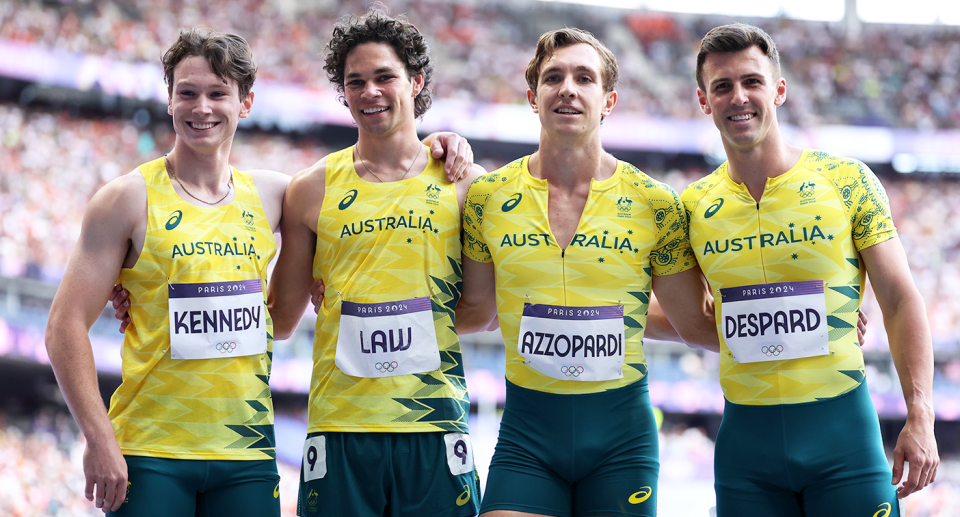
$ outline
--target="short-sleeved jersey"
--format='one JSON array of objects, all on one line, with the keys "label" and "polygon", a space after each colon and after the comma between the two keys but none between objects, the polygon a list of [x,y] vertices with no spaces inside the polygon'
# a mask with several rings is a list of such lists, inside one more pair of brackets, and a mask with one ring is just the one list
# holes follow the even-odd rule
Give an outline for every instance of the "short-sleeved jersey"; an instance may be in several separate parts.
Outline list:
[{"label": "short-sleeved jersey", "polygon": [[[428,432],[449,431],[466,432],[469,407],[459,340],[454,329],[454,311],[462,288],[460,229],[460,212],[454,185],[445,179],[441,163],[431,157],[425,170],[413,178],[377,184],[360,179],[354,167],[352,147],[328,155],[326,165],[325,194],[317,226],[317,244],[314,263],[314,277],[325,281],[325,297],[315,330],[314,363],[309,409],[309,432]],[[346,376],[335,364],[342,301],[365,303],[382,303],[430,296],[441,361],[440,369],[424,373],[376,378]]]},{"label": "short-sleeved jersey", "polygon": [[[859,161],[835,157],[819,151],[805,150],[797,164],[784,174],[768,179],[760,201],[754,200],[745,185],[732,181],[725,162],[713,173],[685,188],[682,197],[690,222],[690,240],[699,263],[713,290],[721,345],[720,381],[726,398],[733,403],[759,405],[804,403],[833,398],[848,392],[863,383],[865,366],[855,330],[866,277],[859,251],[897,236],[884,189],[873,173]],[[822,279],[824,285],[830,352],[826,355],[781,361],[742,363],[735,361],[724,340],[722,325],[723,299],[719,289],[762,284]]]},{"label": "short-sleeved jersey", "polygon": [[[506,377],[508,381],[528,389],[565,394],[601,392],[633,383],[645,377],[647,370],[642,344],[651,290],[652,274],[664,275],[682,272],[697,265],[687,242],[686,222],[678,194],[666,184],[655,181],[632,165],[619,160],[615,173],[604,181],[592,180],[586,205],[572,241],[561,249],[551,231],[548,216],[548,183],[529,174],[529,155],[475,180],[469,190],[464,210],[464,255],[474,261],[495,264],[498,315],[507,353]],[[518,349],[520,322],[525,303],[567,306],[623,306],[625,332],[623,378],[605,381],[576,381],[558,380],[543,374],[526,364]]]},{"label": "short-sleeved jersey", "polygon": [[[174,459],[236,460],[262,460],[276,458],[272,401],[268,385],[272,358],[272,320],[266,310],[266,269],[276,252],[276,244],[252,178],[246,173],[233,169],[234,199],[228,206],[199,207],[183,201],[174,190],[162,158],[139,166],[147,186],[147,231],[143,249],[134,268],[122,269],[119,280],[130,293],[132,325],[126,331],[123,345],[122,382],[111,399],[109,413],[123,454]],[[267,353],[239,357],[185,360],[171,358],[168,307],[168,284],[239,281],[259,279],[264,292],[264,311],[267,327]]]}]

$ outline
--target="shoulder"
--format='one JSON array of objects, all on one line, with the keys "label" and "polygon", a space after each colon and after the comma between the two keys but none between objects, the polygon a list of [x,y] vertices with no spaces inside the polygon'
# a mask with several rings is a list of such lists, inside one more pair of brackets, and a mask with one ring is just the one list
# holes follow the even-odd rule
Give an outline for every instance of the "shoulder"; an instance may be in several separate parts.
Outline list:
[{"label": "shoulder", "polygon": [[98,208],[104,204],[103,208],[111,211],[125,213],[137,208],[144,214],[146,213],[147,195],[147,185],[144,177],[138,168],[114,179],[103,186],[93,197],[88,208]]},{"label": "shoulder", "polygon": [[470,196],[483,195],[489,195],[518,178],[522,172],[523,162],[527,157],[524,157],[513,161],[502,167],[493,171],[478,176],[471,184],[469,192]]},{"label": "shoulder", "polygon": [[291,176],[276,171],[261,169],[245,171],[252,179],[261,198],[262,199],[282,200],[287,187],[291,180]]},{"label": "shoulder", "polygon": [[715,190],[722,183],[727,163],[725,163],[712,172],[699,180],[693,182],[683,189],[681,196],[682,201],[686,204],[696,205],[698,203],[711,192]]},{"label": "shoulder", "polygon": [[622,183],[628,188],[651,200],[665,200],[673,201],[678,199],[677,192],[669,185],[651,177],[629,162],[621,161],[622,165]]}]

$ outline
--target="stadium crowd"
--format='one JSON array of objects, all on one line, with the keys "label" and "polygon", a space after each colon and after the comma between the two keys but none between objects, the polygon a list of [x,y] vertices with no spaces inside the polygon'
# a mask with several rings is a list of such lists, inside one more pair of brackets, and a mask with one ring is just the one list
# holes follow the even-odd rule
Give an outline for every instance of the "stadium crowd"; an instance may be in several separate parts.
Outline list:
[{"label": "stadium crowd", "polygon": [[[405,13],[428,37],[437,66],[435,90],[437,97],[504,103],[525,103],[523,74],[531,50],[542,31],[566,25],[577,25],[596,34],[616,53],[621,65],[621,108],[643,115],[661,117],[698,117],[693,82],[697,44],[708,28],[731,21],[729,17],[634,12],[538,2],[445,2],[437,0],[399,0],[386,2],[394,13]],[[863,24],[860,35],[850,35],[845,24],[777,19],[746,19],[776,36],[790,90],[781,120],[803,126],[815,124],[878,125],[922,129],[953,128],[960,124],[960,29],[955,27]],[[155,63],[181,26],[210,26],[247,36],[260,66],[260,78],[297,84],[309,89],[327,86],[321,64],[321,51],[334,21],[344,13],[361,12],[367,2],[355,0],[340,2],[286,2],[279,0],[208,1],[91,0],[86,2],[45,2],[14,0],[0,5],[0,38],[70,52],[109,56],[113,59]]]}]

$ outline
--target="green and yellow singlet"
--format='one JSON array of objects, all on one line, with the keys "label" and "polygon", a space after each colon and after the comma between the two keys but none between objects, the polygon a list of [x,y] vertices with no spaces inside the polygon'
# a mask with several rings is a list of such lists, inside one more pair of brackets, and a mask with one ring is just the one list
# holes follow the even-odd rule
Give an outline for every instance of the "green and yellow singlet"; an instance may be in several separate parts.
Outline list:
[{"label": "green and yellow singlet", "polygon": [[[466,432],[469,406],[459,340],[454,329],[454,312],[462,286],[460,230],[460,212],[454,185],[446,180],[441,163],[431,157],[425,170],[415,177],[387,183],[373,183],[360,179],[354,167],[352,147],[328,155],[326,165],[325,194],[317,226],[317,244],[314,262],[314,277],[325,281],[325,297],[316,323],[308,432]],[[337,355],[344,304],[402,305],[418,299],[425,318],[433,322],[439,354],[438,368],[408,374],[377,377],[348,375],[338,366]],[[362,345],[369,354],[371,334],[369,330],[354,351],[359,358]]]},{"label": "green and yellow singlet", "polygon": [[[464,210],[464,255],[475,261],[495,264],[498,315],[507,353],[506,380],[524,388],[560,394],[594,393],[617,388],[641,380],[648,373],[642,345],[653,275],[667,275],[684,271],[696,265],[687,241],[686,222],[678,194],[668,186],[654,180],[630,164],[619,161],[615,173],[608,180],[592,181],[584,212],[571,242],[562,249],[552,234],[548,218],[548,186],[545,180],[534,178],[528,169],[529,157],[524,157],[477,179],[470,188]],[[622,305],[623,359],[621,377],[604,380],[559,380],[527,364],[518,345],[530,357],[542,357],[561,362],[569,358],[571,367],[580,352],[579,361],[593,360],[604,354],[598,343],[588,352],[590,336],[584,337],[577,351],[574,337],[568,342],[553,343],[536,333],[536,344],[521,339],[521,317],[527,307],[571,307],[614,308]],[[566,375],[570,367],[559,366]]]},{"label": "green and yellow singlet", "polygon": [[[726,162],[713,173],[687,187],[681,195],[690,221],[690,242],[713,291],[721,346],[720,380],[726,399],[736,404],[763,405],[805,403],[837,397],[859,386],[864,378],[864,365],[856,328],[866,277],[859,251],[897,236],[885,191],[873,173],[861,162],[806,149],[797,164],[783,175],[768,179],[760,202],[755,201],[744,185],[731,181]],[[749,319],[724,318],[724,306],[743,292],[754,293],[811,283],[823,283],[819,301],[827,317],[785,316],[780,322],[766,314],[749,324]],[[754,335],[761,329],[784,345],[764,348],[770,359],[757,362],[737,362],[727,340]],[[824,333],[824,354],[778,361],[775,357],[790,346],[804,327],[819,327]]]},{"label": "green and yellow singlet", "polygon": [[[122,383],[112,397],[109,412],[122,452],[126,455],[176,459],[233,460],[262,460],[275,458],[272,401],[268,385],[272,358],[272,322],[266,310],[265,279],[267,266],[276,251],[276,244],[253,181],[247,173],[233,169],[235,198],[228,206],[199,207],[183,201],[174,190],[162,158],[138,167],[146,182],[148,225],[143,249],[134,268],[122,269],[119,280],[130,294],[132,325],[126,330],[123,346]],[[199,285],[211,290],[245,282],[263,291],[255,315],[260,326],[266,328],[266,353],[233,357],[234,347],[221,344],[222,358],[174,359],[170,331],[196,331],[235,324],[232,313],[215,322],[203,321],[201,311],[194,311],[193,321],[187,313],[171,326],[168,292],[171,286]],[[249,325],[251,313],[239,312],[236,326]]]}]

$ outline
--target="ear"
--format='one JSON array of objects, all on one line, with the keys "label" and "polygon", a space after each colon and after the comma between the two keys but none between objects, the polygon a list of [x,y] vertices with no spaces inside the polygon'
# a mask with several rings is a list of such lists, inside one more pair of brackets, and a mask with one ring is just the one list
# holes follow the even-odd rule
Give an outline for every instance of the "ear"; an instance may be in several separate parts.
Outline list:
[{"label": "ear", "polygon": [[710,115],[712,110],[707,102],[706,96],[698,87],[697,92],[697,96],[699,105],[702,112],[707,115]]},{"label": "ear", "polygon": [[775,98],[775,105],[779,106],[783,105],[786,99],[786,84],[785,79],[781,77],[777,83],[777,94]]},{"label": "ear", "polygon": [[609,116],[615,106],[617,102],[618,96],[617,92],[615,90],[610,92],[605,93],[605,102],[601,112],[602,117]]},{"label": "ear", "polygon": [[167,111],[168,115],[173,115],[172,102],[172,94],[168,96],[168,107]]},{"label": "ear", "polygon": [[425,82],[425,78],[423,74],[418,74],[412,78],[413,92],[413,96],[416,97],[422,90],[424,86]]},{"label": "ear", "polygon": [[247,118],[252,110],[252,106],[254,98],[254,92],[250,91],[247,95],[241,102],[241,109],[239,114],[239,118]]},{"label": "ear", "polygon": [[537,103],[536,93],[532,90],[528,89],[526,93],[528,102],[533,109],[533,113],[539,113],[539,109]]}]

